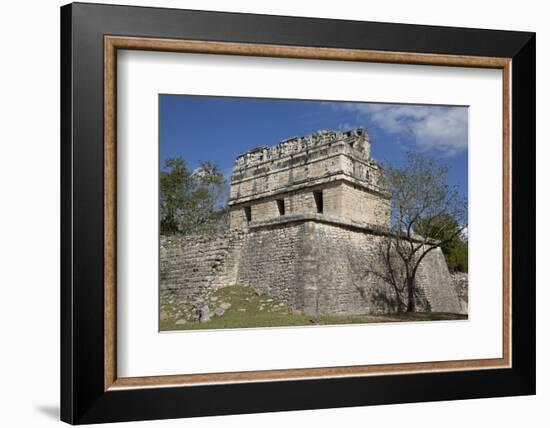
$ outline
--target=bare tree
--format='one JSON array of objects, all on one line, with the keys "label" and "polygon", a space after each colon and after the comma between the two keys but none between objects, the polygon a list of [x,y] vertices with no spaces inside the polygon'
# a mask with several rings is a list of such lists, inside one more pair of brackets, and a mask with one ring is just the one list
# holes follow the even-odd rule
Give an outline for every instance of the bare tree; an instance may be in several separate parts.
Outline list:
[{"label": "bare tree", "polygon": [[382,270],[371,270],[367,272],[382,279],[391,286],[395,293],[399,310],[404,307],[407,312],[414,312],[416,308],[416,276],[421,263],[429,253],[458,236],[467,226],[467,200],[460,195],[458,188],[447,184],[448,166],[438,164],[434,159],[415,153],[409,152],[402,166],[385,165],[386,182],[392,193],[390,228],[379,249],[379,261],[383,266]]}]

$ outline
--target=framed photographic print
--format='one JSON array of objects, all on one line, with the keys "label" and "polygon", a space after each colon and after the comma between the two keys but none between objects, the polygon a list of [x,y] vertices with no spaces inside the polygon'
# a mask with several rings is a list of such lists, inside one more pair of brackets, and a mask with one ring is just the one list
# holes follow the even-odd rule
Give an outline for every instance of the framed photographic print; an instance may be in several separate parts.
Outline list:
[{"label": "framed photographic print", "polygon": [[61,393],[62,420],[75,424],[535,394],[535,37],[533,33],[86,4],[61,7],[62,194]]}]

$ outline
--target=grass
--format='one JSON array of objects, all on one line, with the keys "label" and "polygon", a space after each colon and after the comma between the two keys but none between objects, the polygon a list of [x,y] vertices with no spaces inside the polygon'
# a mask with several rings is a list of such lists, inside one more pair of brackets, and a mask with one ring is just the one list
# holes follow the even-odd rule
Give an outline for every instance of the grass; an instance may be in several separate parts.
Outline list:
[{"label": "grass", "polygon": [[[445,320],[462,320],[467,319],[466,315],[447,313],[409,313],[374,315],[321,315],[317,321],[312,315],[296,314],[285,304],[270,296],[258,294],[253,288],[240,285],[234,285],[218,289],[205,299],[212,310],[223,302],[229,303],[231,307],[224,312],[223,316],[213,316],[209,322],[187,322],[183,324],[175,324],[179,320],[175,317],[161,319],[160,327],[161,331],[213,329],[288,326],[294,326],[348,324],[422,321]],[[164,308],[165,312],[176,313],[178,308]]]}]

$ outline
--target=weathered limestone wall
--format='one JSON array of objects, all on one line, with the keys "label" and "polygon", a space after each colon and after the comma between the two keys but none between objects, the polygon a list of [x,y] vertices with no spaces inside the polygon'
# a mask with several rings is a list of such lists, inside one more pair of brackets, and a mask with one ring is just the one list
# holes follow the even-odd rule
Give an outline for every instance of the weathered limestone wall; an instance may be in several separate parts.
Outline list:
[{"label": "weathered limestone wall", "polygon": [[278,209],[277,202],[274,198],[270,200],[265,200],[257,203],[251,207],[252,215],[252,219],[255,221],[259,221],[277,217],[280,215]]},{"label": "weathered limestone wall", "polygon": [[251,286],[263,294],[268,294],[279,299],[294,308],[300,308],[302,303],[302,293],[303,287],[302,268],[304,237],[305,229],[304,224],[285,224],[250,230],[247,236],[245,245],[243,246],[237,278],[238,283]]},{"label": "weathered limestone wall", "polygon": [[[315,201],[314,192],[322,192],[323,198],[323,214],[337,216],[342,210],[342,182],[336,182],[320,187],[315,187],[297,191],[277,195],[268,199],[264,199],[250,206],[252,221],[259,222],[273,219],[281,216],[278,206],[278,201],[284,201],[285,215],[300,214],[308,214],[317,213],[317,206]],[[231,214],[235,216],[231,224],[236,228],[243,225],[245,221],[244,207],[232,210]]]},{"label": "weathered limestone wall", "polygon": [[[379,261],[378,253],[383,237],[355,229],[314,222],[309,222],[306,226],[308,230],[306,234],[307,243],[304,249],[304,257],[306,261],[304,311],[308,313],[317,313],[365,314],[377,314],[395,311],[396,305],[395,296],[389,285],[371,272],[382,273],[383,269],[378,265]],[[417,311],[430,311],[432,305],[426,299],[423,280],[418,282]]]},{"label": "weathered limestone wall", "polygon": [[454,289],[459,299],[461,307],[460,313],[464,314],[468,314],[468,273],[456,272],[451,274],[451,278]]},{"label": "weathered limestone wall", "polygon": [[388,224],[389,220],[391,205],[389,200],[377,194],[371,193],[346,181],[335,181],[324,185],[277,195],[270,198],[262,199],[247,207],[234,207],[230,212],[230,224],[233,229],[242,229],[248,227],[244,209],[250,209],[252,221],[256,222],[270,220],[282,216],[277,201],[283,201],[284,207],[284,215],[305,214],[313,214],[319,212],[314,195],[318,191],[322,194],[323,206],[322,214],[362,223],[366,222],[381,226]]},{"label": "weathered limestone wall", "polygon": [[230,228],[233,230],[247,230],[248,224],[245,213],[244,208],[240,207],[236,209],[231,209],[229,213],[229,218]]},{"label": "weathered limestone wall", "polygon": [[243,171],[233,170],[230,199],[243,203],[250,199],[256,199],[269,196],[279,192],[285,192],[293,188],[297,189],[317,178],[324,178],[341,173],[344,154],[332,148],[331,153],[319,158],[313,153],[303,153],[276,165],[256,166]]},{"label": "weathered limestone wall", "polygon": [[[386,302],[373,300],[376,293],[386,291],[381,283],[374,278],[363,280],[365,269],[373,258],[380,238],[372,235],[370,241],[361,234],[342,227],[337,227],[314,222],[310,222],[305,225],[308,231],[306,245],[304,249],[305,270],[304,275],[305,288],[303,306],[304,312],[309,314],[324,313],[340,313],[344,314],[375,313],[384,312],[390,309]],[[390,298],[388,293],[384,293],[386,299]]]},{"label": "weathered limestone wall", "polygon": [[[307,314],[327,313],[340,314],[375,314],[395,311],[395,296],[389,285],[371,273],[384,271],[379,265],[378,253],[382,237],[374,232],[350,226],[342,226],[311,220],[298,220],[294,222],[278,222],[252,225],[247,233],[234,232],[215,237],[161,237],[161,300],[174,297],[192,300],[200,299],[209,289],[237,283],[252,286],[261,293],[270,295]],[[442,252],[438,249],[430,253],[423,262],[417,276],[417,311],[465,313],[454,288]]]},{"label": "weathered limestone wall", "polygon": [[379,167],[372,161],[355,158],[356,153],[344,145],[334,145],[326,154],[321,150],[323,157],[317,158],[313,153],[303,153],[293,157],[277,167],[272,165],[258,166],[242,171],[234,170],[232,176],[230,199],[230,203],[244,203],[248,201],[271,196],[277,193],[300,189],[306,187],[336,180],[347,179],[357,184],[375,191],[383,192]]},{"label": "weathered limestone wall", "polygon": [[448,312],[457,313],[461,312],[461,306],[455,290],[452,281],[444,256],[440,247],[427,254],[420,266],[416,278],[417,282],[421,285],[430,304],[431,311],[436,312]]},{"label": "weathered limestone wall", "polygon": [[235,231],[221,235],[160,236],[160,287],[161,299],[165,296],[176,295],[180,298],[184,298],[192,300],[203,295],[209,288],[236,283],[239,260],[244,238],[242,233]]},{"label": "weathered limestone wall", "polygon": [[370,140],[368,134],[364,128],[357,128],[346,131],[321,130],[309,135],[298,137],[292,137],[282,141],[278,144],[273,146],[262,146],[251,150],[237,157],[235,161],[235,167],[241,169],[263,164],[266,162],[274,161],[294,156],[299,153],[314,151],[337,142],[344,142],[349,143],[350,147],[360,152],[366,158],[370,158]]},{"label": "weathered limestone wall", "polygon": [[391,205],[390,200],[381,197],[373,194],[344,181],[337,189],[340,200],[339,213],[340,217],[359,222],[368,222],[368,223],[382,226],[389,225]]},{"label": "weathered limestone wall", "polygon": [[350,255],[354,250],[358,250],[357,261],[369,256],[369,252],[375,250],[376,242],[356,233],[351,232],[339,227],[307,221],[290,224],[286,223],[271,224],[265,227],[255,227],[249,231],[239,270],[238,281],[274,296],[295,308],[309,314],[324,313],[356,313],[385,312],[382,308],[374,308],[375,304],[369,305],[363,298],[358,284],[353,283],[354,268],[359,269],[350,262]]}]

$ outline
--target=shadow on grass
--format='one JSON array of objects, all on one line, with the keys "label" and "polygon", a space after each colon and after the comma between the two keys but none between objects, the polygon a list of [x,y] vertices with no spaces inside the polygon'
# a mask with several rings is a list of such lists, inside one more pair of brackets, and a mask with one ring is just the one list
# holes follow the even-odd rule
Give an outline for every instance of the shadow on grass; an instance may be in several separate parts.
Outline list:
[{"label": "shadow on grass", "polygon": [[238,285],[221,288],[210,297],[209,305],[216,306],[222,302],[230,304],[230,308],[225,311],[222,316],[214,316],[209,322],[203,322],[183,320],[173,317],[161,320],[160,331],[219,329],[272,327],[355,324],[428,321],[451,320],[467,320],[467,315],[448,313],[420,312],[414,313],[403,313],[372,315],[321,315],[318,320],[314,316],[295,313],[285,304],[270,296],[260,295],[252,288]]}]

